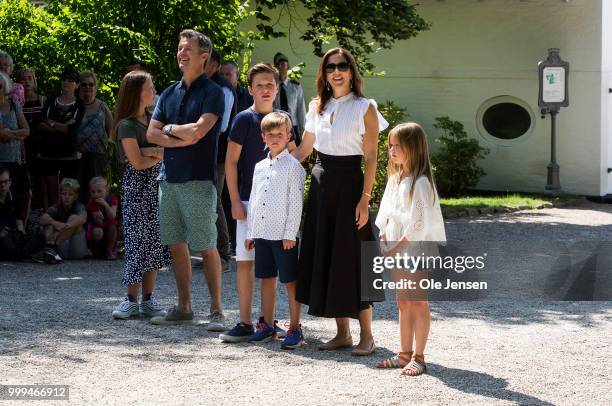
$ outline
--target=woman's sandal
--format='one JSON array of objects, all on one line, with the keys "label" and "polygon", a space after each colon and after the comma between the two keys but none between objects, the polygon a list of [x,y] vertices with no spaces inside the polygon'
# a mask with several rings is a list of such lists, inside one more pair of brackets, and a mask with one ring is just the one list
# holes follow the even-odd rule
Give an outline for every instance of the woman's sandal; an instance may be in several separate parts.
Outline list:
[{"label": "woman's sandal", "polygon": [[414,354],[410,362],[405,366],[403,368],[401,375],[410,376],[418,376],[422,374],[427,372],[427,367],[424,360],[424,355],[418,355]]},{"label": "woman's sandal", "polygon": [[409,351],[407,352],[398,352],[395,356],[379,361],[376,365],[377,368],[383,369],[404,368],[410,361],[412,357],[413,351]]}]

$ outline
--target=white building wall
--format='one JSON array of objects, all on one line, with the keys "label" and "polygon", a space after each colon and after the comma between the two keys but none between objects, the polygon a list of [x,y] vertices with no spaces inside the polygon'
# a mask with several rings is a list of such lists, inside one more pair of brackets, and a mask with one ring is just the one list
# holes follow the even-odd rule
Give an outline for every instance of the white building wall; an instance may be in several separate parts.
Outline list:
[{"label": "white building wall", "polygon": [[603,195],[612,195],[612,173],[608,173],[608,168],[612,168],[612,0],[603,0],[602,5],[602,70],[601,93],[601,137],[602,141],[601,156],[601,166],[600,171],[602,180],[600,194]]},{"label": "white building wall", "polygon": [[[435,117],[448,116],[463,123],[468,133],[492,152],[480,163],[487,174],[477,186],[482,189],[543,192],[546,181],[546,169],[550,155],[550,118],[540,119],[537,103],[538,85],[537,62],[546,57],[548,48],[560,47],[562,58],[570,62],[570,107],[562,109],[558,117],[557,160],[561,168],[561,186],[567,192],[599,196],[601,188],[601,98],[602,0],[480,0],[420,0],[419,13],[433,25],[431,29],[376,55],[373,60],[379,69],[387,72],[384,78],[366,78],[366,93],[380,102],[391,100],[408,109],[409,119],[423,124],[432,141],[439,133],[432,127]],[[479,135],[476,123],[476,111],[485,100],[502,95],[511,95],[528,103],[535,118],[533,133],[510,143],[498,143]],[[299,40],[296,29],[290,43],[286,38],[258,44],[253,61],[270,60],[277,50],[287,53],[292,63],[307,62],[303,84],[308,98],[314,95],[313,82],[319,59],[313,56],[311,46]],[[283,18],[280,24],[288,24]]]}]

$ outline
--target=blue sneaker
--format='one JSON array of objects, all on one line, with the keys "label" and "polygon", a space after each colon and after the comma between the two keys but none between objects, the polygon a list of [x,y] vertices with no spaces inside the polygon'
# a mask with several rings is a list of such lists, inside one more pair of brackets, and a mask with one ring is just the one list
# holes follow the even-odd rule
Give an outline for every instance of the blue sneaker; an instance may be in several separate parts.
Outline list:
[{"label": "blue sneaker", "polygon": [[249,341],[250,337],[255,333],[253,326],[242,322],[239,322],[230,330],[223,333],[219,335],[219,339],[225,342],[236,343]]},{"label": "blue sneaker", "polygon": [[274,327],[270,326],[264,319],[264,318],[260,316],[256,331],[249,339],[250,342],[259,342],[263,343],[268,342],[274,338],[275,338],[275,332]]},{"label": "blue sneaker", "polygon": [[290,328],[285,339],[282,341],[281,346],[282,349],[295,349],[300,347],[306,344],[304,338],[302,329],[300,324],[296,329]]}]

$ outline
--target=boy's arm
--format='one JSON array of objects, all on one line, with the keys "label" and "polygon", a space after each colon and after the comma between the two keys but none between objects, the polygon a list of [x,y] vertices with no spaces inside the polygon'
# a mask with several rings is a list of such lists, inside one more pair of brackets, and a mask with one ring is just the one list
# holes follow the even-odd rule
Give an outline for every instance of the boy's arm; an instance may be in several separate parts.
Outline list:
[{"label": "boy's arm", "polygon": [[242,220],[246,219],[246,215],[245,210],[240,199],[238,184],[238,170],[237,166],[242,150],[242,145],[239,144],[229,139],[227,150],[225,166],[226,183],[230,197],[232,209],[232,217],[236,220]]},{"label": "boy's arm", "polygon": [[306,174],[302,166],[296,163],[292,168],[289,177],[288,199],[286,215],[285,228],[283,238],[285,240],[295,241],[298,232],[301,219],[303,204],[303,190]]},{"label": "boy's arm", "polygon": [[37,222],[41,225],[45,226],[50,225],[52,225],[55,221],[49,214],[45,213],[44,212],[37,220]]},{"label": "boy's arm", "polygon": [[87,211],[78,213],[70,218],[67,223],[66,223],[68,227],[76,227],[81,226],[85,224],[87,220],[86,212]]},{"label": "boy's arm", "polygon": [[251,184],[251,193],[248,195],[251,196],[249,203],[246,214],[247,226],[247,235],[246,240],[253,240],[253,220],[256,216],[253,216],[253,206],[255,199],[255,195],[252,193],[257,190],[257,183],[260,183],[257,179],[257,166],[255,166],[255,170],[253,172],[253,181]]},{"label": "boy's arm", "polygon": [[114,219],[116,216],[117,204],[109,205],[107,201],[105,199],[101,199],[99,203],[103,208],[105,212],[107,218],[112,219]]}]

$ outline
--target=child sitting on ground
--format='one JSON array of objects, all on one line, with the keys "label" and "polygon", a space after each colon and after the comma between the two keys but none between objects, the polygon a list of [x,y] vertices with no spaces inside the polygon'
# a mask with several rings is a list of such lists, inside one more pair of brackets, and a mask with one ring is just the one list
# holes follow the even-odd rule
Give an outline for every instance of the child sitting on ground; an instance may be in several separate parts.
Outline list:
[{"label": "child sitting on ground", "polygon": [[250,337],[250,342],[266,342],[275,338],[274,315],[277,276],[285,285],[289,296],[290,326],[286,337],[281,344],[281,349],[296,349],[305,343],[300,323],[301,304],[295,298],[297,271],[298,250],[296,242],[301,217],[303,200],[303,188],[306,175],[304,168],[286,149],[291,137],[292,122],[286,114],[274,111],[265,116],[261,123],[262,137],[269,151],[268,157],[256,164],[247,214],[247,236],[244,246],[249,250],[255,249],[255,276],[261,279],[261,307],[263,315],[260,317],[256,332]]},{"label": "child sitting on ground", "polygon": [[60,262],[64,259],[81,259],[88,255],[85,233],[83,226],[86,222],[87,214],[85,206],[77,200],[79,195],[79,184],[76,179],[64,178],[59,185],[60,196],[58,203],[52,206],[36,220],[45,228],[45,238],[46,244],[44,250],[33,256],[34,261],[55,264]]},{"label": "child sitting on ground", "polygon": [[117,208],[119,203],[119,199],[108,192],[107,182],[105,178],[101,177],[93,177],[89,183],[89,199],[86,206],[88,215],[87,232],[86,236],[89,247],[92,253],[95,258],[105,258],[114,261],[117,257],[116,251],[118,232]]}]

